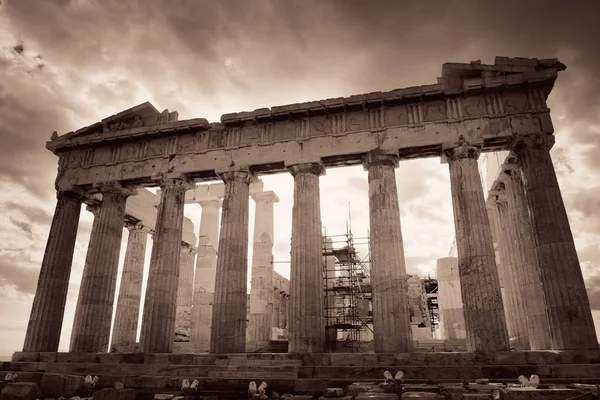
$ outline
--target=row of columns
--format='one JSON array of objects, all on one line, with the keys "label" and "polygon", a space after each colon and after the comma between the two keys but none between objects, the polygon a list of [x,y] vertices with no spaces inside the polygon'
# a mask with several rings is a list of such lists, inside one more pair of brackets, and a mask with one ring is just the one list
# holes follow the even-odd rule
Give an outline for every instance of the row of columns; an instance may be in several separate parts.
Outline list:
[{"label": "row of columns", "polygon": [[[588,349],[597,347],[591,313],[569,225],[549,153],[551,136],[537,135],[516,140],[514,148],[522,178],[524,201],[529,212],[541,286],[544,295],[551,342],[554,349]],[[443,148],[443,158],[449,167],[458,251],[460,281],[469,351],[503,351],[510,347],[490,224],[477,164],[482,143],[461,141]],[[411,352],[412,346],[405,267],[398,199],[394,171],[398,164],[398,153],[375,151],[364,156],[363,165],[368,170],[375,344],[375,352]],[[323,352],[325,347],[319,178],[324,172],[323,164],[317,161],[289,166],[294,182],[289,313],[289,351],[295,353]],[[248,229],[248,185],[255,178],[248,169],[221,173],[225,188],[217,256],[214,295],[210,328],[210,351],[214,353],[245,352],[246,292]],[[181,176],[161,179],[161,193],[142,329],[142,350],[146,352],[170,352],[173,343],[184,197],[190,183]],[[111,285],[114,281],[127,189],[107,189],[92,231],[93,240],[80,297],[82,312],[77,314],[72,352],[106,346],[110,327]],[[25,351],[56,351],[59,330],[57,313],[43,313],[50,303],[63,301],[64,278],[72,259],[71,239],[77,226],[73,219],[79,217],[78,200],[71,195],[60,194],[45,255],[25,345]],[[268,304],[257,301],[253,320],[258,321]],[[532,315],[531,321],[540,316],[539,307]],[[54,253],[64,249],[68,259]],[[266,233],[265,248],[273,241]],[[65,243],[55,237],[66,234]],[[210,289],[197,284],[198,291]],[[503,240],[502,249],[510,246]]]}]

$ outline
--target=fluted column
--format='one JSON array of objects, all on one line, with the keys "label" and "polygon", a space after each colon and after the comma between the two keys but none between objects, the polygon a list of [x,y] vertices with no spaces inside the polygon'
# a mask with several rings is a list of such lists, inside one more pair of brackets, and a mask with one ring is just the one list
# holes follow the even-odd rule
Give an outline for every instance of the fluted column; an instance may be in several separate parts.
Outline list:
[{"label": "fluted column", "polygon": [[325,172],[324,167],[318,163],[306,163],[291,166],[290,170],[294,178],[294,202],[292,214],[291,273],[290,281],[289,344],[289,353],[317,353],[325,351],[325,344],[324,296],[323,289],[322,264],[322,243],[320,203],[319,176]]},{"label": "fluted column", "polygon": [[216,275],[214,299],[212,313],[210,348],[210,353],[241,353],[245,351],[247,302],[247,264],[248,242],[249,192],[249,185],[255,176],[249,171],[224,172],[221,177],[225,183],[225,190],[222,208],[221,229],[219,239]]},{"label": "fluted column", "polygon": [[141,294],[146,247],[148,236],[150,229],[140,223],[125,224],[129,231],[128,242],[124,261],[123,268],[111,341],[111,351],[116,352],[120,352],[133,351],[135,347],[141,298]]},{"label": "fluted column", "polygon": [[369,193],[371,266],[373,317],[374,349],[376,353],[401,352],[411,352],[413,348],[413,340],[410,319],[408,287],[401,230],[399,204],[395,176],[395,169],[398,164],[398,155],[371,152],[364,157],[363,164],[368,173]]},{"label": "fluted column", "polygon": [[177,302],[177,295],[180,261],[185,192],[192,186],[185,176],[178,174],[165,174],[157,179],[161,189],[161,195],[157,213],[157,217],[149,270],[142,323],[141,342],[142,351],[149,353],[171,353],[173,344]]},{"label": "fluted column", "polygon": [[545,296],[552,344],[552,348],[558,350],[597,349],[598,345],[588,297],[565,208],[549,151],[555,141],[553,135],[539,134],[534,136],[517,138],[514,150],[518,158],[522,173],[524,188],[532,224],[537,257],[540,267],[540,279]]},{"label": "fluted column", "polygon": [[214,294],[217,260],[217,248],[219,233],[219,216],[221,205],[221,200],[208,200],[199,202],[202,208],[196,264],[192,314],[191,338],[195,351],[208,351],[209,347],[212,313],[212,307]]},{"label": "fluted column", "polygon": [[515,257],[517,277],[520,283],[519,287],[524,307],[530,346],[531,350],[547,350],[552,348],[546,306],[545,296],[540,279],[540,268],[537,260],[530,216],[525,196],[521,174],[516,158],[513,154],[504,163],[498,180],[503,183],[507,204],[509,230],[511,237],[511,242],[513,246],[511,254]]},{"label": "fluted column", "polygon": [[102,194],[102,201],[98,207],[93,224],[77,304],[70,346],[70,352],[106,352],[108,348],[115,293],[124,217],[127,197],[131,194],[131,190],[125,189],[116,182],[99,187]]},{"label": "fluted column", "polygon": [[525,307],[521,291],[521,281],[518,269],[521,268],[521,261],[517,255],[517,248],[515,226],[510,216],[510,212],[504,188],[497,187],[490,194],[488,201],[494,204],[495,219],[498,226],[498,241],[501,263],[497,263],[500,277],[504,276],[504,288],[503,293],[505,314],[509,341],[516,350],[530,350]]},{"label": "fluted column", "polygon": [[263,348],[267,345],[270,338],[273,309],[273,266],[272,262],[274,235],[274,203],[280,200],[273,191],[259,193],[253,194],[252,197],[256,204],[253,245],[250,302],[250,313],[248,327],[248,346],[252,349]]},{"label": "fluted column", "polygon": [[480,351],[484,352],[505,351],[509,349],[509,344],[498,273],[495,260],[490,224],[485,204],[482,185],[477,164],[477,159],[480,152],[480,146],[473,146],[462,140],[456,146],[444,149],[444,155],[449,165],[451,188],[459,263],[459,270],[463,303],[468,351]]},{"label": "fluted column", "polygon": [[66,301],[75,243],[80,216],[82,199],[78,193],[61,191],[57,193],[57,202],[46,246],[25,339],[23,351],[28,352],[56,352],[58,348]]},{"label": "fluted column", "polygon": [[184,342],[190,341],[191,333],[191,323],[192,301],[193,290],[196,249],[188,244],[182,243],[181,247],[180,264],[180,269],[178,283],[177,298],[176,319],[175,328],[176,334],[175,341]]}]

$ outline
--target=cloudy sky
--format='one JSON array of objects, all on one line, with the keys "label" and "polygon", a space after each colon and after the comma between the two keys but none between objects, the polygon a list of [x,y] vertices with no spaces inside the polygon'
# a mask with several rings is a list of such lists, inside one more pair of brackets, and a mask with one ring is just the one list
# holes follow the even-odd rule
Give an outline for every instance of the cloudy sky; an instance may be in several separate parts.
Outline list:
[{"label": "cloudy sky", "polygon": [[[0,296],[0,356],[21,349],[55,201],[53,184],[58,159],[43,147],[53,131],[66,133],[148,100],[160,109],[178,110],[180,119],[203,117],[216,122],[222,113],[433,83],[446,61],[492,63],[495,55],[547,58],[557,57],[569,67],[561,74],[549,100],[558,140],[552,152],[593,307],[600,316],[600,121],[599,36],[600,4],[596,1],[469,1],[243,0],[202,1],[0,0],[0,16]],[[436,259],[447,255],[454,233],[447,166],[434,159],[402,162],[396,173],[408,271],[425,275],[434,271]],[[322,219],[328,234],[345,234],[350,202],[354,236],[366,236],[368,227],[367,174],[359,167],[329,170],[321,180]],[[264,177],[265,190],[275,190],[282,201],[276,205],[276,261],[289,261],[293,180],[288,174]],[[82,211],[61,346],[66,351],[91,225],[91,214]],[[186,212],[198,229],[200,206],[187,206]],[[275,270],[288,276],[288,264],[278,263]]]}]

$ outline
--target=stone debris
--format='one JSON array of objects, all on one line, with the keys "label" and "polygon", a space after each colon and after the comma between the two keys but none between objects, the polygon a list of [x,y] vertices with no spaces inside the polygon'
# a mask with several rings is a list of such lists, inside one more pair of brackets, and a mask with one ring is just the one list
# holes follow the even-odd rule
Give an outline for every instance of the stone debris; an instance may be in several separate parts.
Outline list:
[{"label": "stone debris", "polygon": [[133,389],[121,389],[109,388],[105,388],[99,390],[94,393],[91,399],[94,400],[135,400],[136,396],[136,391]]},{"label": "stone debris", "polygon": [[344,397],[344,392],[343,388],[327,388],[322,398],[339,398]]},{"label": "stone debris", "polygon": [[174,395],[172,394],[155,394],[154,396],[154,400],[172,400],[174,397]]},{"label": "stone debris", "polygon": [[75,375],[69,375],[50,373],[45,373],[42,377],[40,388],[44,396],[48,398],[57,398],[63,396],[68,397],[72,396],[84,387],[85,378],[83,376]]},{"label": "stone debris", "polygon": [[36,383],[22,382],[11,382],[5,387],[4,387],[0,393],[0,399],[5,400],[35,400],[42,397],[42,394],[37,384]]},{"label": "stone debris", "polygon": [[123,389],[125,388],[123,383],[119,381],[116,381],[114,385],[114,388],[117,389]]},{"label": "stone debris", "polygon": [[440,400],[445,400],[445,396],[437,393],[427,392],[405,392],[407,393],[403,393],[401,399],[419,399]]},{"label": "stone debris", "polygon": [[85,378],[84,383],[84,387],[86,387],[88,389],[92,389],[96,387],[96,386],[99,382],[99,377],[97,376],[92,377],[91,375],[87,375]]}]

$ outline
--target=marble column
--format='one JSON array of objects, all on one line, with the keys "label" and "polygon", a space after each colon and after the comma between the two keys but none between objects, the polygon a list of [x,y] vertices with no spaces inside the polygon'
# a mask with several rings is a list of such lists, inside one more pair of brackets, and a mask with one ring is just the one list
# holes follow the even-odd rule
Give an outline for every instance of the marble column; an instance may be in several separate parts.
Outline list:
[{"label": "marble column", "polygon": [[123,352],[134,351],[136,343],[138,320],[140,308],[144,264],[149,228],[140,223],[130,223],[125,225],[129,231],[128,242],[124,262],[115,316],[111,341],[111,351],[116,352]]},{"label": "marble column", "polygon": [[219,239],[216,275],[210,339],[210,353],[245,353],[247,302],[247,272],[249,200],[249,183],[254,180],[254,175],[248,171],[224,172],[221,177],[225,183],[225,190],[222,208],[221,227]]},{"label": "marble column", "polygon": [[195,351],[207,352],[209,348],[212,313],[212,307],[214,294],[217,259],[217,249],[219,233],[219,215],[221,207],[221,200],[208,200],[199,202],[202,208],[196,264],[192,314],[191,337]]},{"label": "marble column", "polygon": [[281,303],[279,311],[279,324],[281,329],[288,329],[288,297],[290,297],[286,294],[282,294],[284,295],[281,295],[280,303]]},{"label": "marble column", "polygon": [[522,297],[520,276],[518,271],[521,267],[521,260],[517,256],[515,227],[509,215],[510,213],[508,206],[506,195],[503,188],[496,187],[496,190],[490,192],[490,202],[494,203],[495,207],[495,219],[498,226],[498,240],[501,263],[497,263],[500,277],[504,276],[504,288],[503,293],[505,314],[510,345],[517,350],[530,350],[529,339],[529,335],[527,327],[527,320],[525,312],[525,304]]},{"label": "marble column", "polygon": [[513,156],[508,158],[503,165],[499,180],[503,184],[507,203],[507,221],[508,227],[506,231],[513,247],[511,252],[517,266],[517,278],[520,283],[519,288],[524,306],[530,346],[531,350],[547,350],[552,348],[544,293],[540,279],[540,268],[537,260],[530,216],[526,199],[521,175],[516,158]]},{"label": "marble column", "polygon": [[191,319],[193,295],[194,274],[196,253],[196,249],[188,244],[182,243],[181,247],[179,279],[178,280],[177,301],[175,331],[176,333],[175,341],[182,342],[190,341],[191,335]]},{"label": "marble column", "polygon": [[271,323],[272,327],[279,328],[280,328],[280,315],[281,317],[280,311],[282,304],[282,296],[280,293],[280,289],[276,288],[274,289],[273,290],[273,310]]},{"label": "marble column", "polygon": [[409,306],[409,297],[401,228],[398,195],[394,169],[398,166],[398,156],[393,154],[384,154],[377,152],[371,152],[366,155],[363,161],[364,168],[368,171],[369,193],[371,266],[373,317],[374,349],[376,353],[407,353],[413,351],[413,342]]},{"label": "marble column", "polygon": [[103,198],[97,209],[92,228],[75,314],[70,346],[70,352],[106,352],[108,349],[117,276],[123,226],[127,197],[133,192],[122,187],[117,182],[99,187]]},{"label": "marble column", "polygon": [[57,202],[43,258],[36,291],[30,316],[23,349],[24,352],[54,352],[58,351],[61,330],[64,314],[75,243],[81,210],[81,196],[74,192],[60,190],[57,194]]},{"label": "marble column", "polygon": [[490,225],[485,203],[482,185],[477,163],[477,159],[480,153],[480,145],[471,145],[462,140],[456,146],[444,149],[444,159],[449,165],[452,199],[453,204],[460,277],[468,350],[486,352],[505,351],[509,350],[509,343],[498,272],[496,265]]},{"label": "marble column", "polygon": [[316,163],[305,163],[291,166],[290,170],[294,178],[294,203],[292,213],[291,274],[290,280],[289,317],[289,353],[319,353],[325,351],[325,335],[324,302],[322,267],[322,240],[320,208],[319,176],[325,172],[323,165]]},{"label": "marble column", "polygon": [[185,192],[190,189],[191,184],[183,174],[165,174],[157,179],[161,189],[161,194],[158,209],[145,298],[140,342],[142,351],[148,353],[171,353],[173,344],[177,302],[177,294],[179,274]]},{"label": "marble column", "polygon": [[567,215],[549,151],[555,141],[552,135],[538,134],[527,137],[516,137],[514,150],[521,168],[525,193],[532,224],[535,247],[540,270],[540,278],[546,301],[552,348],[558,350],[597,349],[598,343],[588,297]]},{"label": "marble column", "polygon": [[273,266],[272,261],[274,237],[274,203],[280,200],[273,191],[251,194],[256,204],[253,244],[250,303],[250,313],[248,327],[248,349],[254,349],[265,348],[270,340],[273,309]]}]

